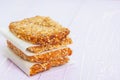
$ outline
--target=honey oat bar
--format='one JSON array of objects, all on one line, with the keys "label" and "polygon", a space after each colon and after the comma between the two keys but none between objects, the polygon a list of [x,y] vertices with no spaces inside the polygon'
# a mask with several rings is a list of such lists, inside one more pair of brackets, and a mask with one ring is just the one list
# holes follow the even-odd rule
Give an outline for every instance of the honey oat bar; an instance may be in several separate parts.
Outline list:
[{"label": "honey oat bar", "polygon": [[12,49],[13,52],[23,59],[31,62],[37,62],[44,63],[48,61],[53,60],[60,57],[70,56],[72,54],[72,50],[71,49],[67,47],[53,51],[55,50],[52,51],[46,52],[44,54],[40,54],[40,53],[33,56],[28,56],[23,52],[15,46],[14,47],[14,43],[13,45],[10,41],[7,41],[7,44],[10,49]]},{"label": "honey oat bar", "polygon": [[63,39],[70,33],[69,29],[64,27],[50,18],[51,17],[38,16],[34,16],[36,17],[27,18],[23,20],[10,23],[9,28],[11,32],[19,38],[26,41],[30,42],[34,44],[38,44],[43,45],[49,44],[54,45],[52,44],[60,43],[62,39]]},{"label": "honey oat bar", "polygon": [[14,63],[22,70],[27,74],[27,75],[32,76],[38,73],[46,71],[50,69],[52,69],[52,67],[55,67],[60,66],[64,64],[68,63],[69,59],[68,57],[63,57],[53,60],[49,61],[45,63],[34,63],[26,61],[20,58],[20,57],[13,53],[11,49],[6,47],[6,48],[5,52],[7,50],[6,56]]}]

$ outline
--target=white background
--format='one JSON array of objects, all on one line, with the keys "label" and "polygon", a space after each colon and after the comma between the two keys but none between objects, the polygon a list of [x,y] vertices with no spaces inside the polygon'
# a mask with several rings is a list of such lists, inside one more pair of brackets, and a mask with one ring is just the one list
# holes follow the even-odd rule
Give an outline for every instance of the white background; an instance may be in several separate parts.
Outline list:
[{"label": "white background", "polygon": [[60,1],[54,0],[49,1],[47,0],[18,0],[20,1],[14,0],[0,0],[0,27],[8,27],[9,23],[13,21],[20,20],[27,17],[31,17],[37,15],[49,16],[60,23],[64,26],[68,27],[71,31],[70,37],[71,36],[73,40],[73,43],[71,47],[72,47],[73,51],[72,59],[71,60],[75,62],[73,67],[67,67],[51,72],[36,75],[32,77],[29,77],[24,74],[19,68],[5,57],[3,56],[5,52],[1,49],[5,47],[4,46],[5,39],[0,34],[0,47],[1,45],[0,52],[1,52],[0,57],[0,80],[120,80],[120,27],[120,1],[118,0],[114,1],[116,0],[97,1],[93,1],[71,0],[58,0]]}]

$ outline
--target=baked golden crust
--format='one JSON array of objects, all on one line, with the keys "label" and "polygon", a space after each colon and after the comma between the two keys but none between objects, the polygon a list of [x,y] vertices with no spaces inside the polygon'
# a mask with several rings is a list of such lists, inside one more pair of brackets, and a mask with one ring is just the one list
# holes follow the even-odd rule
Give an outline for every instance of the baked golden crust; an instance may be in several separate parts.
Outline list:
[{"label": "baked golden crust", "polygon": [[11,42],[7,41],[7,44],[10,49],[12,49],[13,52],[23,59],[31,62],[36,62],[45,63],[45,62],[53,60],[61,57],[70,56],[72,54],[72,50],[69,48],[65,48],[53,51],[45,53],[46,54],[38,54],[33,56],[29,56],[25,55],[22,51],[12,44]]},{"label": "baked golden crust", "polygon": [[11,32],[19,38],[32,43],[35,44],[45,45],[49,44],[54,45],[52,44],[60,43],[60,41],[64,38],[70,33],[69,29],[62,26],[58,23],[51,19],[52,18],[41,16],[34,16],[36,17],[27,18],[23,20],[15,22],[10,23],[9,28]]},{"label": "baked golden crust", "polygon": [[71,38],[66,38],[64,39],[59,43],[52,45],[48,45],[40,46],[42,45],[28,47],[27,50],[31,52],[36,53],[46,51],[53,49],[60,48],[61,46],[65,46],[72,43],[72,42]]},{"label": "baked golden crust", "polygon": [[54,67],[62,65],[68,62],[69,60],[69,58],[67,57],[62,57],[64,58],[59,58],[55,60],[50,61],[42,64],[37,64],[33,65],[30,69],[30,76],[37,74],[37,73],[45,71],[51,68],[52,67]]}]

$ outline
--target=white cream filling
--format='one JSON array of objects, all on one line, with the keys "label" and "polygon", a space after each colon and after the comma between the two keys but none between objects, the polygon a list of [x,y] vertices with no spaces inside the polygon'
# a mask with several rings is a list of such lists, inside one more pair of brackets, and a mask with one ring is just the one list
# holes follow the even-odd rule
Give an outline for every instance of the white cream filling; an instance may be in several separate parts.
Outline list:
[{"label": "white cream filling", "polygon": [[38,55],[39,54],[43,54],[53,51],[61,49],[66,48],[66,46],[62,46],[56,49],[46,51],[42,52],[38,53],[40,52],[36,53],[36,54],[28,51],[25,49],[31,46],[37,46],[39,45],[35,45],[25,41],[18,38],[13,34],[10,32],[8,28],[7,28],[2,29],[1,27],[0,31],[4,36],[7,40],[8,40],[15,46],[22,51],[25,55],[30,56]]}]

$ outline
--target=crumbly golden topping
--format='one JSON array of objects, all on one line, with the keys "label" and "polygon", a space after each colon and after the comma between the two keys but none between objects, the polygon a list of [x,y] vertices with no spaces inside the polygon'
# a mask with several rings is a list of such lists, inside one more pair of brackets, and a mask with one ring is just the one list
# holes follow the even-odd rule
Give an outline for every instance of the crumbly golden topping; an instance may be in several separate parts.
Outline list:
[{"label": "crumbly golden topping", "polygon": [[61,25],[54,21],[49,18],[49,17],[35,16],[36,17],[28,18],[27,18],[21,21],[11,23],[11,26],[18,26],[15,28],[20,29],[21,29],[22,32],[25,32],[26,31],[28,35],[33,34],[31,35],[36,35],[43,34],[44,37],[44,34],[48,34],[52,33],[52,34],[57,31],[61,31],[61,29],[63,29]]}]

